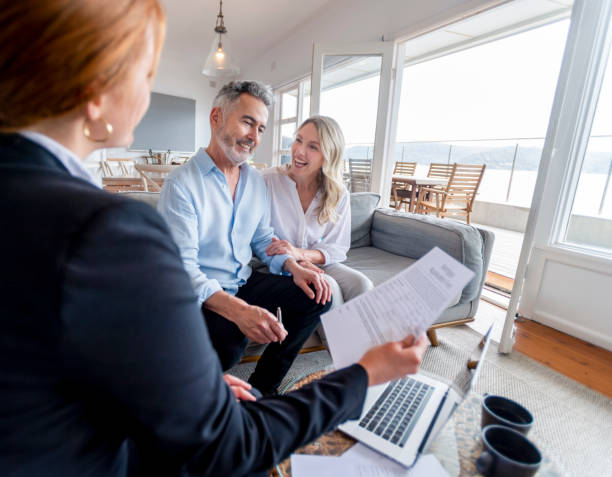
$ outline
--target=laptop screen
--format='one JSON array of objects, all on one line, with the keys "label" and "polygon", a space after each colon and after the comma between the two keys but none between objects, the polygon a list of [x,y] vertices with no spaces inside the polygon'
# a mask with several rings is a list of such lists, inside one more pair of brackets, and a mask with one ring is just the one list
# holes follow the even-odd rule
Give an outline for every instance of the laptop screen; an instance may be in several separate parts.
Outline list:
[{"label": "laptop screen", "polygon": [[476,380],[485,357],[488,348],[489,340],[493,325],[491,325],[487,332],[478,343],[472,352],[467,363],[451,381],[451,386],[461,397],[465,397],[470,390],[472,385]]}]

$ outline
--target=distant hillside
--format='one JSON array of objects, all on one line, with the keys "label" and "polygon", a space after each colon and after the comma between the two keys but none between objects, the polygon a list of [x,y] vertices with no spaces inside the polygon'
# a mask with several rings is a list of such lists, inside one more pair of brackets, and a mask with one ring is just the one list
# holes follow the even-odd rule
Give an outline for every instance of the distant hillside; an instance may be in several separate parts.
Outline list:
[{"label": "distant hillside", "polygon": [[[417,162],[421,164],[428,164],[434,162],[450,162],[479,164],[486,163],[488,168],[497,169],[511,169],[515,146],[491,147],[464,146],[453,144],[449,161],[449,150],[450,144],[442,143],[398,143],[394,152],[395,161]],[[519,147],[515,170],[537,170],[542,152],[540,147]],[[584,172],[593,173],[607,174],[612,160],[612,152],[595,152],[589,153],[584,165]],[[350,146],[345,152],[345,158],[372,158],[374,149],[370,146]]]}]

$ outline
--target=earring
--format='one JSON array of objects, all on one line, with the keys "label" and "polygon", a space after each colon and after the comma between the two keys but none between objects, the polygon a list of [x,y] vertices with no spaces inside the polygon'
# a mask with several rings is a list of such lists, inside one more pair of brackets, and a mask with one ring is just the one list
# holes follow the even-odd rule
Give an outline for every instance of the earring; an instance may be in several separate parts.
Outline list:
[{"label": "earring", "polygon": [[113,126],[109,123],[103,118],[100,119],[107,134],[102,138],[93,138],[91,132],[90,123],[89,125],[90,119],[86,118],[83,128],[83,134],[87,139],[91,141],[100,143],[102,142],[106,142],[109,138],[113,131]]}]

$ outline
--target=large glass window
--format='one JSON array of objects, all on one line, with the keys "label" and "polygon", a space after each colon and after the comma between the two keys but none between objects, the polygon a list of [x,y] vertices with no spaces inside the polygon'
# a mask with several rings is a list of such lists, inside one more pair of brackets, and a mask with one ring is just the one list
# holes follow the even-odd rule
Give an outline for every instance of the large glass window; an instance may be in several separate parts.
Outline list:
[{"label": "large glass window", "polygon": [[291,147],[297,127],[306,118],[309,109],[310,95],[310,78],[306,78],[276,92],[280,102],[280,119],[278,125],[278,142],[276,151],[277,163],[284,164],[290,162],[291,158]]},{"label": "large glass window", "polygon": [[429,163],[467,163],[487,165],[477,200],[529,207],[531,201],[570,20],[563,20],[498,40],[426,61],[406,66],[404,70],[399,111],[394,161],[418,162],[417,173],[427,174]]},{"label": "large glass window", "polygon": [[324,59],[321,82],[320,114],[334,118],[339,123],[345,138],[344,164],[345,182],[351,192],[371,191],[372,187],[372,165],[374,158],[374,150],[382,61],[382,55],[326,55]]},{"label": "large glass window", "polygon": [[601,90],[585,156],[582,164],[577,187],[574,194],[570,218],[566,233],[565,241],[607,251],[612,251],[612,112],[612,63],[608,60],[607,66]]}]

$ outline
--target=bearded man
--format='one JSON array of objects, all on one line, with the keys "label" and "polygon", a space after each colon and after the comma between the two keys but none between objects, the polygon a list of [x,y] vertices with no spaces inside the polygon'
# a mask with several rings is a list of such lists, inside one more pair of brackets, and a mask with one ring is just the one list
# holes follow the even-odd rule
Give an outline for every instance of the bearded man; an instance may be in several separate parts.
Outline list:
[{"label": "bearded man", "polygon": [[[248,382],[265,395],[274,394],[303,344],[319,324],[319,316],[331,306],[331,289],[321,274],[303,267],[290,255],[267,256],[265,250],[276,237],[270,225],[270,207],[266,187],[259,173],[246,163],[259,143],[266,126],[273,97],[269,87],[253,80],[225,84],[216,96],[210,115],[211,139],[208,147],[200,150],[184,165],[169,175],[164,184],[157,209],[167,221],[199,300],[208,330],[224,371],[230,368],[240,360],[249,339],[268,344]],[[258,272],[248,265],[254,253],[269,268],[270,274]],[[282,323],[274,314],[279,307],[282,311]]]}]

